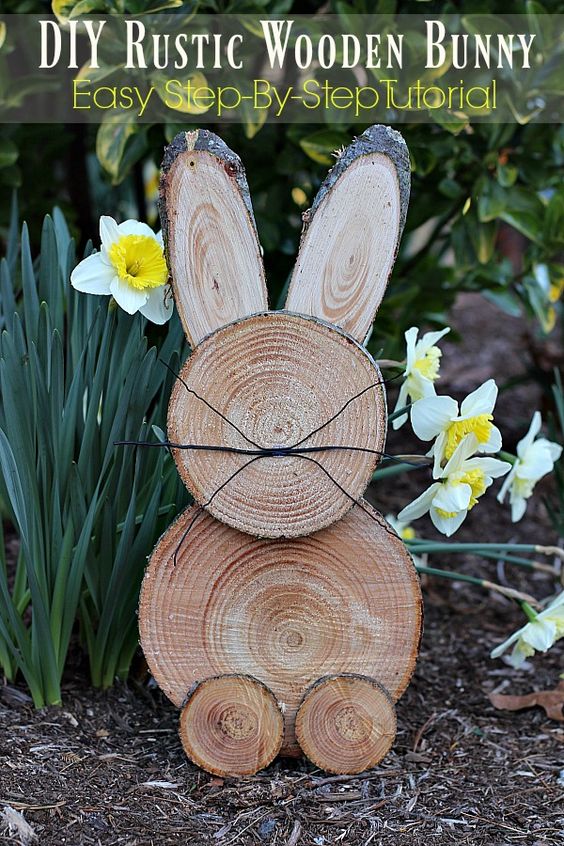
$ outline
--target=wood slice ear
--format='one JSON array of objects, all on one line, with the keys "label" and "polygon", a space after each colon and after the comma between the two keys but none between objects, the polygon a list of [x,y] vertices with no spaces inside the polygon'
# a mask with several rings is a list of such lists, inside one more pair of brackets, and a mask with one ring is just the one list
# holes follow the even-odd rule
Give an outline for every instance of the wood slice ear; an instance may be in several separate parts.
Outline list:
[{"label": "wood slice ear", "polygon": [[188,339],[192,347],[217,328],[248,315],[267,310],[268,304],[263,265],[245,172],[239,157],[216,135],[206,130],[180,133],[166,149],[162,166],[160,192],[160,212],[166,252],[177,308]]},{"label": "wood slice ear", "polygon": [[362,343],[365,339],[385,291],[397,252],[406,217],[410,190],[410,171],[408,151],[402,136],[391,128],[378,125],[369,128],[342,153],[320,188],[311,209],[305,215],[299,254],[292,277],[286,304],[288,310],[321,318],[344,329]]}]

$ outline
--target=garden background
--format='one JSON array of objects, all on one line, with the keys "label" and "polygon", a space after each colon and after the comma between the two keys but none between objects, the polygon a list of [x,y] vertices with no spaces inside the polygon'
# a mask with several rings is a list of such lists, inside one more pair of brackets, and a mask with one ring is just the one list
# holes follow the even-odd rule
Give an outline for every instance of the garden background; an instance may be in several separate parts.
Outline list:
[{"label": "garden background", "polygon": [[[558,647],[517,671],[489,658],[489,651],[521,624],[523,613],[510,599],[467,582],[423,576],[427,624],[415,679],[399,706],[399,736],[392,754],[373,773],[353,778],[325,778],[304,762],[278,761],[263,774],[237,783],[208,777],[186,761],[176,736],[176,712],[150,683],[138,646],[136,608],[141,577],[155,541],[189,500],[166,451],[115,449],[115,440],[142,439],[163,428],[173,375],[188,353],[176,313],[164,328],[70,288],[70,272],[98,243],[99,216],[145,220],[157,230],[156,184],[163,148],[179,130],[197,127],[197,118],[180,114],[178,124],[0,125],[0,231],[4,257],[0,271],[0,602],[0,804],[22,813],[41,843],[350,844],[423,842],[432,834],[441,843],[558,843],[562,833],[562,727],[542,711],[496,711],[488,697],[494,691],[521,694],[558,685]],[[561,126],[524,121],[506,125],[475,123],[460,115],[447,123],[401,125],[413,166],[411,201],[400,253],[368,347],[376,358],[402,359],[407,328],[453,329],[444,341],[440,391],[460,398],[492,376],[501,388],[495,417],[511,454],[539,408],[552,441],[563,441],[561,297],[564,289],[564,132]],[[273,308],[280,305],[296,253],[304,213],[338,150],[367,124],[261,126],[250,122],[217,128],[246,166]],[[443,2],[242,0],[183,3],[178,0],[54,0],[58,15],[119,12],[139,15],[150,11],[306,14],[478,13],[500,15],[505,5],[491,0],[465,5]],[[562,463],[534,494],[524,519],[516,525],[492,493],[469,516],[455,541],[558,546],[564,534],[564,481]],[[543,566],[524,565],[507,554],[472,555],[455,549],[430,555],[428,565],[526,592],[541,599],[556,591],[557,573],[552,557],[518,554]],[[396,514],[427,485],[426,471],[397,473],[384,464],[367,496],[383,514]],[[564,3],[518,2],[511,12],[526,14],[549,55],[561,35],[544,14],[564,12]],[[23,102],[37,81],[24,79],[17,90],[3,83],[6,61],[0,48],[0,110]],[[421,452],[421,444],[406,427],[389,434],[390,453]],[[34,0],[3,0],[2,13],[49,13],[51,4]],[[32,841],[5,817],[0,842]],[[425,517],[413,527],[422,538],[444,542]],[[561,69],[551,84],[553,93],[562,94]]]}]

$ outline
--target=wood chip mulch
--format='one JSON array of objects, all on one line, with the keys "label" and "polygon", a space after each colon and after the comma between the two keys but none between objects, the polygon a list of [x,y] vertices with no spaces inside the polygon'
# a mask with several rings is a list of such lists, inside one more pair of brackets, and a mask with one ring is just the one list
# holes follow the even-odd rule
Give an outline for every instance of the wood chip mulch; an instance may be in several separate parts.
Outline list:
[{"label": "wood chip mulch", "polygon": [[[560,656],[557,649],[535,661],[535,670],[516,671],[488,658],[488,651],[507,631],[514,613],[503,601],[486,603],[478,591],[474,596],[443,584],[428,596],[426,629],[414,682],[398,705],[399,731],[393,751],[378,769],[356,777],[329,777],[304,761],[281,760],[259,775],[238,781],[211,777],[187,762],[177,737],[177,712],[154,688],[138,685],[120,686],[106,692],[92,691],[78,675],[66,685],[64,707],[34,711],[22,688],[0,687],[0,811],[6,805],[23,815],[41,846],[126,844],[132,846],[264,844],[270,846],[365,846],[381,844],[466,844],[490,846],[564,844],[564,724],[548,720],[541,709],[518,712],[495,711],[487,696],[494,689],[515,693],[556,686]],[[13,830],[4,825],[0,843],[26,842]]]}]

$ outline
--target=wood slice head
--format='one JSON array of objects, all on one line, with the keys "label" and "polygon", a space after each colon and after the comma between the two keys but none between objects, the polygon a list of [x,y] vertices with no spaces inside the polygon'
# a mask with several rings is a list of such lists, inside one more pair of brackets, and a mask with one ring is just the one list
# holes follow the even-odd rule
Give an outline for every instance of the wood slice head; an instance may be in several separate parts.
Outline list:
[{"label": "wood slice head", "polygon": [[[354,339],[320,322],[285,313],[276,312],[254,316],[216,331],[199,345],[184,366],[172,393],[168,418],[169,441],[181,444],[223,444],[242,453],[172,449],[181,477],[197,501],[218,519],[238,529],[263,537],[287,537],[309,534],[341,518],[366,489],[384,448],[386,429],[386,400],[380,372],[367,352]],[[286,448],[300,444],[308,451],[292,456],[256,456],[257,448]],[[357,397],[332,422],[327,422],[357,393]],[[367,445],[373,452],[362,451]]]},{"label": "wood slice head", "polygon": [[[151,557],[142,588],[139,613],[141,643],[151,671],[162,690],[176,705],[182,705],[194,684],[219,675],[237,673],[251,675],[268,686],[283,709],[285,729],[281,754],[301,754],[295,735],[295,717],[306,690],[321,676],[348,673],[370,676],[384,686],[394,702],[403,693],[414,669],[422,627],[421,598],[418,577],[406,548],[381,517],[363,502],[366,512],[355,506],[342,520],[309,536],[282,540],[260,539],[233,529],[194,507],[187,509],[161,538]],[[190,525],[190,530],[179,548],[179,543]]]},{"label": "wood slice head", "polygon": [[[386,420],[385,396],[378,368],[359,344],[365,339],[385,290],[405,220],[409,190],[409,159],[401,135],[388,127],[373,126],[345,149],[322,185],[305,220],[301,244],[286,303],[288,312],[268,313],[264,268],[242,161],[214,133],[204,130],[179,134],[165,152],[161,183],[161,216],[172,285],[182,324],[194,351],[173,391],[168,416],[169,441],[179,445],[173,452],[181,476],[196,500],[221,520],[238,529],[264,537],[288,537],[311,533],[341,518],[364,491],[384,447]],[[257,455],[255,451],[301,447],[301,455]]]}]

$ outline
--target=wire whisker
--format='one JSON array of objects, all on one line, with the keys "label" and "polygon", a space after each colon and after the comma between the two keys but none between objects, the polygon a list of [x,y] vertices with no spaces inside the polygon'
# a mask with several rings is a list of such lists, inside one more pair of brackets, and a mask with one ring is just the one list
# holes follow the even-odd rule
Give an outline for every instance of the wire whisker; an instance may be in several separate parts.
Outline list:
[{"label": "wire whisker", "polygon": [[[158,359],[181,383],[187,391],[204,404],[214,413],[241,435],[250,444],[260,450],[266,449],[244,433],[238,426],[193,389],[189,387],[184,379],[163,359]],[[368,391],[376,387],[385,385],[395,380],[403,374],[401,372],[387,379],[379,380],[369,385],[345,402],[341,408],[324,423],[314,429],[301,439],[291,446],[293,448],[299,446],[315,434],[322,430],[342,414],[351,403],[362,396]]]},{"label": "wire whisker", "polygon": [[254,449],[240,448],[220,445],[194,444],[180,444],[168,441],[141,441],[127,440],[127,441],[114,441],[114,446],[139,446],[156,447],[192,451],[199,451],[222,452],[229,454],[245,455],[265,458],[270,457],[302,457],[306,454],[339,451],[358,452],[377,455],[388,460],[416,467],[424,467],[433,462],[423,456],[421,461],[411,461],[405,457],[397,456],[375,449],[353,445],[320,445],[305,447],[277,447]]},{"label": "wire whisker", "polygon": [[400,374],[397,376],[392,377],[389,379],[379,380],[369,385],[345,402],[343,406],[331,417],[327,421],[311,431],[311,432],[294,444],[293,447],[297,447],[326,427],[344,412],[349,405],[356,400],[375,387],[382,386],[396,379]]},{"label": "wire whisker", "polygon": [[382,522],[377,516],[366,508],[364,506],[360,500],[358,500],[347,491],[331,474],[322,464],[315,459],[308,456],[302,455],[302,458],[313,463],[322,470],[325,474],[338,489],[343,494],[353,503],[353,506],[357,506],[375,522],[387,531],[391,535],[397,538],[398,536],[396,532],[390,527],[388,525],[386,521]]},{"label": "wire whisker", "polygon": [[162,359],[158,360],[176,377],[190,394],[203,403],[213,412],[236,431],[249,443],[259,449],[263,448],[259,444],[249,437],[234,423],[195,391],[189,387],[183,378],[166,362]]},{"label": "wire whisker", "polygon": [[269,450],[260,448],[252,449],[233,447],[216,444],[183,444],[167,441],[143,441],[128,440],[124,441],[115,441],[114,446],[133,446],[156,447],[171,449],[194,451],[199,451],[222,452],[230,454],[236,454],[249,455],[261,457],[269,454]]},{"label": "wire whisker", "polygon": [[173,558],[173,564],[176,568],[178,553],[188,533],[194,524],[201,512],[212,503],[214,499],[239,473],[260,458],[262,456],[256,456],[247,462],[246,462],[235,471],[215,490],[206,502],[199,504],[200,511],[196,514],[183,534],[176,548]]},{"label": "wire whisker", "polygon": [[297,457],[310,462],[317,466],[343,495],[396,538],[396,533],[343,487],[332,475],[312,454],[337,451],[354,452],[377,455],[388,460],[416,467],[422,467],[429,463],[422,457],[422,461],[411,461],[404,457],[394,456],[380,450],[355,445],[333,444],[304,446],[305,442],[324,429],[347,409],[356,400],[373,388],[387,384],[403,374],[400,373],[390,379],[380,380],[369,385],[347,400],[340,409],[322,424],[311,431],[297,442],[289,446],[264,447],[249,437],[232,421],[205,399],[187,385],[186,381],[163,359],[158,360],[179,380],[186,390],[240,435],[253,449],[245,447],[235,447],[219,444],[182,444],[169,441],[144,441],[126,440],[113,442],[115,446],[135,446],[158,447],[174,450],[221,452],[228,454],[251,456],[249,460],[240,465],[211,495],[205,502],[198,504],[196,511],[182,535],[173,554],[173,565],[176,566],[180,550],[188,534],[200,516],[222,490],[245,469],[261,458]]},{"label": "wire whisker", "polygon": [[176,568],[178,555],[181,547],[190,531],[198,518],[203,512],[204,514],[204,509],[202,505],[198,505],[196,513],[193,517],[188,526],[183,533],[181,538],[175,549],[173,556],[173,567]]},{"label": "wire whisker", "polygon": [[[179,553],[182,545],[197,520],[214,499],[240,472],[263,456],[259,455],[253,457],[250,461],[246,462],[227,478],[214,492],[207,501],[198,505],[198,510],[183,533],[173,555],[173,566],[176,567]],[[398,537],[397,533],[385,522],[382,522],[377,515],[365,508],[361,501],[352,496],[332,475],[320,462],[309,456],[299,453],[295,453],[295,456],[312,463],[322,470],[323,472],[344,496],[345,496],[352,502],[353,506],[357,506],[375,522],[383,528],[394,537]]]}]

